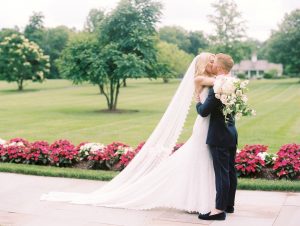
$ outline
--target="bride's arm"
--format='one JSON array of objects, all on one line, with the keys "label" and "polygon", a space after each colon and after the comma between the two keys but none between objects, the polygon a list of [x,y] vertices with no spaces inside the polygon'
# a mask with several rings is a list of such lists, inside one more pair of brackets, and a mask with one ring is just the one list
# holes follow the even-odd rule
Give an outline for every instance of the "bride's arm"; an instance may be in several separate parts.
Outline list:
[{"label": "bride's arm", "polygon": [[211,77],[201,76],[196,76],[194,80],[196,87],[203,86],[213,86],[214,84],[215,78]]},{"label": "bride's arm", "polygon": [[214,84],[215,78],[203,76],[198,76],[194,78],[195,86],[195,91],[194,95],[196,99],[197,97],[201,92],[203,90],[204,86],[213,86]]}]

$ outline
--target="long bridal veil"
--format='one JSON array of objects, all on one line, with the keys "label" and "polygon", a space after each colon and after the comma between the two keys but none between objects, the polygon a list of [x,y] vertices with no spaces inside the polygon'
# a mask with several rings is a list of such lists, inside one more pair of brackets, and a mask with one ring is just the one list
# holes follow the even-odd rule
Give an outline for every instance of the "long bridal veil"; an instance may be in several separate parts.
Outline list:
[{"label": "long bridal veil", "polygon": [[[146,175],[159,165],[159,164],[171,154],[173,148],[179,137],[189,111],[190,105],[191,105],[194,91],[194,78],[196,67],[196,62],[205,57],[205,54],[200,54],[193,59],[167,109],[156,127],[142,148],[126,168],[122,171],[113,179],[102,187],[95,191],[88,194],[92,196],[96,194],[105,197],[106,200],[115,193],[124,189],[131,184],[134,183]],[[56,192],[50,192],[50,193],[42,195],[41,200],[72,201],[72,192],[69,197],[66,193],[60,195]]]}]

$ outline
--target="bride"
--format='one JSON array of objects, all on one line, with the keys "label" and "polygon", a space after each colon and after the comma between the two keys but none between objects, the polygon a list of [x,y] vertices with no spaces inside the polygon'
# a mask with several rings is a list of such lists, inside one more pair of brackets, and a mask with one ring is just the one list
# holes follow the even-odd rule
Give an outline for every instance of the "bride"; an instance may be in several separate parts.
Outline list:
[{"label": "bride", "polygon": [[202,117],[198,115],[194,124],[192,134],[185,144],[174,153],[170,154],[181,132],[193,98],[199,95],[203,101],[208,93],[208,88],[204,86],[212,86],[214,81],[211,71],[214,55],[210,53],[202,53],[194,58],[167,109],[157,126],[140,151],[125,169],[111,181],[92,193],[78,193],[52,192],[41,195],[41,200],[56,201],[60,201],[78,204],[87,204],[107,207],[133,209],[145,210],[160,207],[173,208],[190,212],[208,213],[214,207],[215,201],[215,177],[212,159],[206,141],[207,133],[209,125],[209,117]]}]

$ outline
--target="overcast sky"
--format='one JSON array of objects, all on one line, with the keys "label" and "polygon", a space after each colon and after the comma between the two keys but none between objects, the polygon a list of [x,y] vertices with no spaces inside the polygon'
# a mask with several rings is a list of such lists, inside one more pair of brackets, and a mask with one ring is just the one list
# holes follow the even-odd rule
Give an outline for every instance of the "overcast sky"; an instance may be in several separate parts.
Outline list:
[{"label": "overcast sky", "polygon": [[[90,9],[95,8],[101,8],[109,10],[116,6],[118,0],[0,0],[0,28],[7,27],[13,27],[16,25],[23,29],[28,22],[28,19],[33,11],[42,12],[45,16],[45,27],[54,27],[60,25],[65,25],[69,27],[75,27],[78,29],[82,29],[87,15]],[[300,7],[300,0],[236,0],[239,9],[242,13],[243,17],[247,22],[247,32],[248,36],[263,41],[268,38],[272,29],[276,29],[278,24],[281,22],[285,14],[290,12],[295,9]],[[188,30],[201,30],[208,34],[212,32],[212,27],[207,18],[207,15],[212,14],[213,10],[210,4],[215,0],[160,0],[164,6],[161,22],[158,26],[171,25],[178,25],[183,27]]]}]

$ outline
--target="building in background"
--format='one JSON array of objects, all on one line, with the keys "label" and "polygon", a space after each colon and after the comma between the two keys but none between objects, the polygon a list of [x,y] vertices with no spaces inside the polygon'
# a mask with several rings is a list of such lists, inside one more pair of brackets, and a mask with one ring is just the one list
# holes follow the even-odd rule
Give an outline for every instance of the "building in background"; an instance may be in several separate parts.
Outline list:
[{"label": "building in background", "polygon": [[257,57],[256,53],[254,53],[251,60],[244,60],[239,63],[234,65],[232,70],[233,74],[233,75],[237,76],[239,74],[243,74],[248,78],[259,78],[263,77],[265,73],[273,72],[277,76],[281,76],[283,72],[283,65],[281,64],[277,64],[271,63],[266,60],[258,60]]}]

